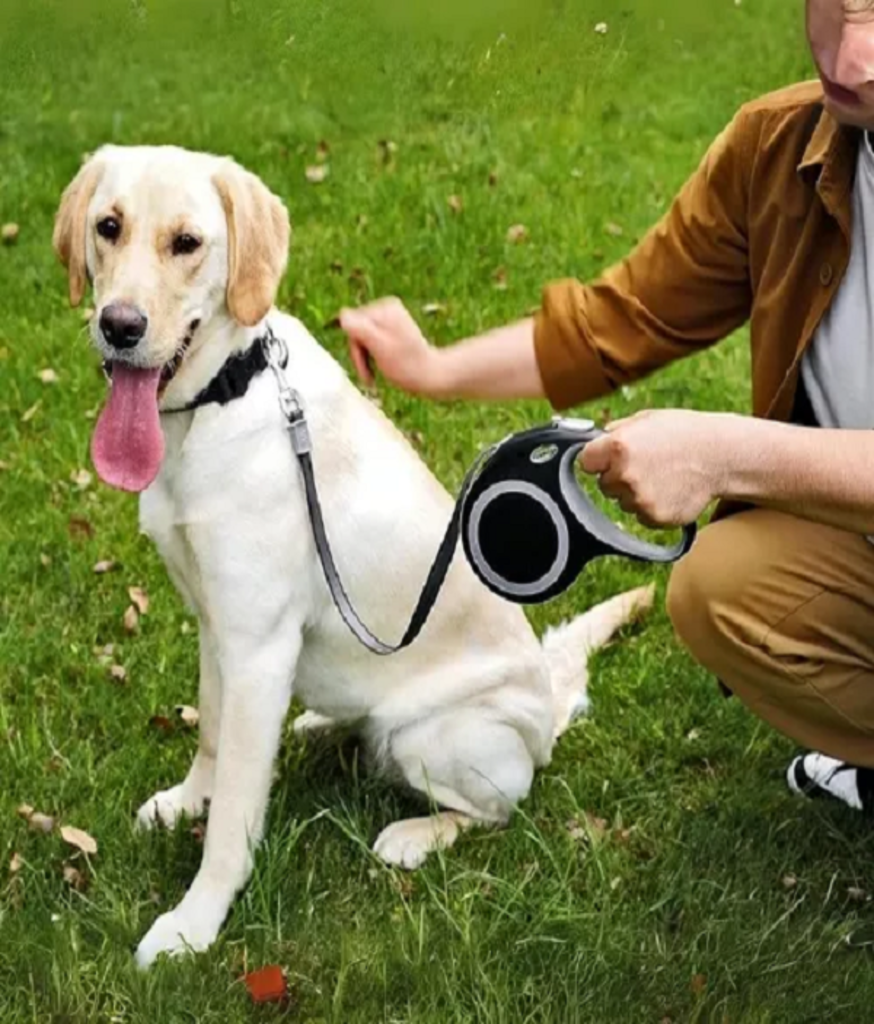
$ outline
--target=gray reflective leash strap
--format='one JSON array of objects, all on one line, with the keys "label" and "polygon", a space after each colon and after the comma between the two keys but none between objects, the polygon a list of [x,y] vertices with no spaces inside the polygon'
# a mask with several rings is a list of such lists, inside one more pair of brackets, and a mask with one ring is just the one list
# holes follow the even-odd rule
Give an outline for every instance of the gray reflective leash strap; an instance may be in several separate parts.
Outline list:
[{"label": "gray reflective leash strap", "polygon": [[454,556],[460,532],[462,512],[466,497],[476,478],[480,466],[488,451],[478,460],[465,479],[462,490],[409,624],[400,642],[394,645],[386,643],[374,635],[357,614],[342,584],[327,535],[316,485],[312,456],[312,443],[303,407],[299,395],[288,385],[284,372],[288,360],[284,344],[268,330],[268,360],[275,373],[279,386],[281,407],[287,421],[293,450],[302,474],[309,516],[318,555],[330,594],[343,621],[359,642],[374,654],[385,656],[399,652],[413,643],[425,625],[436,601]]}]

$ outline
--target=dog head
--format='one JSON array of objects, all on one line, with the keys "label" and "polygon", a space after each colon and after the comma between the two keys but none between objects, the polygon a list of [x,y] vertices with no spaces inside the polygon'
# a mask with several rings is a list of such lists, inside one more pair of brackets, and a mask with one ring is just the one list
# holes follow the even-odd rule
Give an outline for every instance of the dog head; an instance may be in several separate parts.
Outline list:
[{"label": "dog head", "polygon": [[64,193],[55,223],[54,246],[69,275],[70,299],[74,307],[82,301],[88,281],[93,281],[96,310],[92,330],[95,343],[105,359],[145,368],[161,367],[170,375],[173,361],[191,341],[196,329],[217,314],[226,314],[243,326],[256,326],[270,310],[286,266],[290,232],[288,214],[282,202],[255,176],[229,160],[167,147],[104,147],[89,159]]},{"label": "dog head", "polygon": [[[91,326],[92,340],[111,369],[113,386],[110,404],[118,412],[93,448],[99,471],[98,451],[114,450],[113,462],[136,446],[135,437],[146,420],[155,427],[158,403],[165,389],[216,333],[208,328],[218,321],[254,328],[270,311],[286,266],[290,233],[289,218],[283,203],[256,177],[231,160],[169,147],[106,147],[90,157],[63,194],[54,229],[54,248],[68,271],[71,304],[81,303],[89,281],[93,283],[95,311]],[[130,490],[141,490],[157,473],[155,430],[150,428],[151,455],[135,472],[133,466],[103,474],[106,481]]]}]

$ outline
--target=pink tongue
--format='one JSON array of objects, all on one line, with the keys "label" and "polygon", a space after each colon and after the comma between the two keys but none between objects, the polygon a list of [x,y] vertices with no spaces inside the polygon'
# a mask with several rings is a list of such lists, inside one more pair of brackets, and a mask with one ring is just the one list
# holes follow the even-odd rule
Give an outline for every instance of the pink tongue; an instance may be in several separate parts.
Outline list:
[{"label": "pink tongue", "polygon": [[100,416],[92,439],[91,452],[94,464],[101,479],[111,486],[125,491],[138,492],[145,490],[157,475],[164,455],[164,442],[159,420],[157,394],[161,373],[161,369],[151,370],[136,369],[120,363],[114,363],[112,369],[112,383],[108,401]]}]

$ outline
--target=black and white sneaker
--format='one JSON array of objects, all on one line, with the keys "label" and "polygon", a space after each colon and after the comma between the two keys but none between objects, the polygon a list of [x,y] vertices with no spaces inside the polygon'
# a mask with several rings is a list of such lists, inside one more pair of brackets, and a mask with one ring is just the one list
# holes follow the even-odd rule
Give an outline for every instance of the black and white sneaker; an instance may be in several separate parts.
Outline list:
[{"label": "black and white sneaker", "polygon": [[874,769],[860,768],[818,753],[813,752],[795,758],[790,764],[787,773],[788,787],[796,794],[808,797],[828,797],[841,801],[855,810],[874,811]]}]

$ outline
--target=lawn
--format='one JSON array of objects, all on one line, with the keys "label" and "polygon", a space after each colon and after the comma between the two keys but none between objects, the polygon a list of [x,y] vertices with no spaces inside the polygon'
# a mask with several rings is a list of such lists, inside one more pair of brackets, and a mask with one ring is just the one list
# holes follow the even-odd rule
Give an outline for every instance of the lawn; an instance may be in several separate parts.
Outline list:
[{"label": "lawn", "polygon": [[[105,142],[169,142],[236,155],[287,201],[296,233],[281,300],[346,364],[343,338],[331,324],[338,307],[390,292],[403,297],[439,343],[509,320],[537,305],[542,283],[564,275],[590,276],[625,252],[656,217],[741,101],[810,74],[801,28],[802,0],[711,0],[695,5],[571,0],[243,2],[3,0],[0,26],[0,222],[20,225],[16,243],[0,247],[0,1015],[1,1024],[167,1024],[287,1020],[411,1024],[563,1022],[848,1022],[874,1019],[871,826],[843,811],[791,800],[781,778],[793,748],[719,693],[675,641],[662,608],[595,659],[592,716],[569,732],[518,817],[504,833],[474,833],[412,877],[384,868],[369,854],[369,843],[413,801],[359,770],[355,746],[305,748],[288,736],[278,767],[266,837],[250,884],[210,954],[137,973],[131,951],[155,917],[181,898],[200,861],[199,829],[142,837],[132,828],[135,809],[156,790],[181,779],[197,742],[173,709],[196,702],[196,634],[153,549],[136,531],[136,503],[89,478],[88,441],[105,390],[78,311],[67,309],[65,281],[49,246],[54,209],[82,154]],[[543,405],[428,405],[382,389],[382,406],[415,440],[433,471],[453,490],[481,445],[549,415]],[[747,409],[747,343],[743,336],[586,410],[600,419],[651,406]],[[613,562],[594,565],[566,597],[531,614],[538,629],[619,590],[665,574]],[[253,1007],[240,978],[270,963],[286,968],[293,1000],[284,1006]],[[85,858],[61,839],[59,825],[76,825],[98,840],[98,854]],[[131,586],[145,588],[151,603],[133,633],[124,624]],[[16,811],[24,803],[55,820],[51,833],[32,828]],[[321,156],[329,171],[320,185],[306,178]],[[507,241],[513,225],[525,225],[523,242]]]}]

